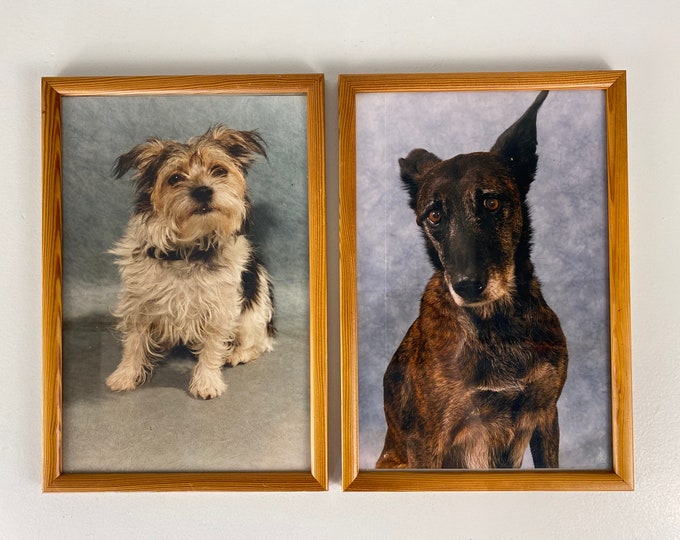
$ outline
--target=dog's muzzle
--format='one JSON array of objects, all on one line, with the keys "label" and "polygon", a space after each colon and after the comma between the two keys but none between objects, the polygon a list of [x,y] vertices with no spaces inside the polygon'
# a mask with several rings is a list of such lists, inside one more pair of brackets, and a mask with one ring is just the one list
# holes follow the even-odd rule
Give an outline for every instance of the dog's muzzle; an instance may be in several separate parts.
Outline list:
[{"label": "dog's muzzle", "polygon": [[451,286],[457,295],[467,302],[473,303],[480,300],[483,293],[486,288],[486,283],[478,279],[467,277],[462,277],[451,284]]},{"label": "dog's muzzle", "polygon": [[486,302],[485,293],[487,286],[486,280],[475,276],[460,275],[453,277],[447,272],[445,272],[445,281],[451,295],[456,303],[461,306],[471,306]]}]

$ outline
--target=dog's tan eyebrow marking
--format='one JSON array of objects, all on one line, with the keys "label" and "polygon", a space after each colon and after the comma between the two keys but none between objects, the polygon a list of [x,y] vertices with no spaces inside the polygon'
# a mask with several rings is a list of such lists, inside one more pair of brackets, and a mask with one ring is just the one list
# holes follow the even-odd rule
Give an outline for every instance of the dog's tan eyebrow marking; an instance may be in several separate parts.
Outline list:
[{"label": "dog's tan eyebrow marking", "polygon": [[424,221],[425,221],[430,213],[435,210],[439,210],[444,215],[445,211],[444,205],[442,200],[438,199],[433,199],[425,205],[422,211],[417,215],[416,219],[416,223],[420,225]]}]

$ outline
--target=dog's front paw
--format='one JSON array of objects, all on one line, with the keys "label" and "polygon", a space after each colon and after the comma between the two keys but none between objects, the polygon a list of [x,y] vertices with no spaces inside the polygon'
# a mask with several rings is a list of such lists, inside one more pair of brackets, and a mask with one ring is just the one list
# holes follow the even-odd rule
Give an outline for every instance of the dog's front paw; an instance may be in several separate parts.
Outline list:
[{"label": "dog's front paw", "polygon": [[144,369],[137,369],[127,366],[119,365],[117,369],[106,379],[106,384],[112,391],[127,391],[134,390],[139,385],[146,381],[147,373]]},{"label": "dog's front paw", "polygon": [[238,347],[230,356],[226,361],[226,363],[233,367],[239,364],[249,362],[255,359],[260,355],[261,351],[257,348],[253,347],[246,349]]},{"label": "dog's front paw", "polygon": [[256,344],[249,346],[240,345],[235,348],[230,356],[226,359],[226,364],[234,366],[254,360],[264,353],[273,351],[274,345],[274,341],[271,337],[267,337]]},{"label": "dog's front paw", "polygon": [[194,397],[204,399],[210,399],[218,397],[225,391],[226,385],[223,380],[219,368],[218,370],[200,369],[199,365],[194,371],[189,387],[189,391]]}]

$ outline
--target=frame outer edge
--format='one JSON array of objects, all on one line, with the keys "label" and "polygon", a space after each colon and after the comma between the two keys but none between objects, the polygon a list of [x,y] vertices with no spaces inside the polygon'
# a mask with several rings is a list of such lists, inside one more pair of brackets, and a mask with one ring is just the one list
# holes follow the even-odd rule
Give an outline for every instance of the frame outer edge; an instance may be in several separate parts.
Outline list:
[{"label": "frame outer edge", "polygon": [[[43,321],[42,345],[43,357],[42,375],[43,399],[43,491],[50,491],[61,474],[61,457],[62,429],[61,413],[62,395],[62,337],[61,333],[62,323],[61,293],[62,289],[62,258],[61,245],[62,225],[61,172],[61,96],[48,80],[42,79],[42,173],[43,177],[42,196],[42,257],[43,271],[42,275]],[[60,142],[56,145],[49,145],[50,138],[55,138]]]},{"label": "frame outer edge", "polygon": [[348,490],[359,474],[358,463],[358,374],[356,272],[356,158],[355,150],[356,140],[355,109],[356,88],[351,78],[340,75],[339,80],[339,167],[340,189],[339,211],[340,219],[339,231],[340,254],[341,334],[341,361],[342,457],[342,488]]},{"label": "frame outer edge", "polygon": [[630,489],[634,488],[633,434],[632,413],[632,384],[630,280],[629,225],[628,208],[627,117],[626,72],[622,71],[607,91],[608,168],[609,186],[608,194],[610,209],[609,223],[610,231],[609,241],[610,285],[611,363],[612,375],[612,426],[614,471]]},{"label": "frame outer edge", "polygon": [[[141,77],[45,77],[41,80],[42,120],[42,256],[43,270],[42,274],[43,430],[43,492],[218,491],[318,491],[328,490],[327,429],[327,334],[325,211],[324,74],[295,75],[155,76]],[[306,93],[308,101],[308,163],[311,182],[308,190],[310,258],[313,250],[318,259],[316,267],[310,269],[310,329],[310,446],[311,470],[290,472],[262,471],[257,472],[139,473],[62,473],[62,300],[61,100],[62,96],[131,95],[169,93],[188,94],[275,93]]]},{"label": "frame outer edge", "polygon": [[[622,70],[504,73],[378,74],[339,75],[340,135],[340,212],[342,408],[343,489],[350,491],[370,491],[539,490],[628,491],[633,489],[633,440],[632,423],[628,221],[627,163],[626,72]],[[601,470],[533,472],[521,473],[517,476],[495,471],[457,473],[421,471],[388,472],[376,470],[358,471],[358,366],[356,332],[356,214],[355,93],[459,91],[538,90],[602,90],[606,91],[608,153],[607,157],[609,209],[610,311],[611,358],[613,471]]]},{"label": "frame outer edge", "polygon": [[327,282],[326,237],[325,221],[326,213],[326,201],[324,143],[325,126],[324,103],[324,75],[320,74],[310,80],[308,92],[308,142],[310,153],[309,188],[310,228],[310,292],[315,308],[313,319],[314,328],[312,334],[314,338],[311,344],[313,364],[310,368],[310,381],[314,386],[310,389],[311,405],[312,475],[319,483],[320,489],[328,490],[328,432],[327,423],[328,413],[327,380],[328,371],[327,366]]}]

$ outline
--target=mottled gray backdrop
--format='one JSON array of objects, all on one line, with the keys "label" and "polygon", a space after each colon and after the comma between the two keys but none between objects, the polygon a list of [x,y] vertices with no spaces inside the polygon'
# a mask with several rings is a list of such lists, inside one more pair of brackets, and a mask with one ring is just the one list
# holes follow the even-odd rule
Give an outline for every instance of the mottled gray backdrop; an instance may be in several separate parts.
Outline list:
[{"label": "mottled gray backdrop", "polygon": [[[309,367],[309,311],[307,99],[305,95],[160,95],[67,97],[62,100],[63,184],[64,446],[64,471],[304,470],[310,466]],[[195,360],[185,355],[169,354],[149,382],[130,393],[112,393],[103,382],[120,361],[121,346],[112,330],[111,310],[116,301],[119,279],[112,255],[107,252],[123,232],[135,200],[131,174],[117,180],[111,176],[114,159],[150,137],[184,140],[202,134],[217,122],[238,130],[257,130],[266,143],[267,159],[259,158],[248,171],[248,184],[253,207],[252,236],[273,279],[278,335],[275,350],[247,364],[222,369],[228,388],[220,398],[206,402],[192,398],[186,390]]]},{"label": "mottled gray backdrop", "polygon": [[[111,171],[116,158],[151,136],[184,141],[206,131],[218,122],[234,129],[258,131],[265,141],[268,159],[259,158],[250,169],[248,176],[249,193],[253,204],[253,236],[281,294],[298,294],[306,303],[308,286],[308,250],[306,97],[301,95],[222,95],[170,96],[68,97],[62,99],[63,133],[64,253],[64,274],[65,284],[64,315],[67,319],[97,313],[107,313],[118,288],[118,272],[106,252],[122,234],[133,206],[133,186],[129,176],[115,181]],[[280,309],[286,310],[291,301],[282,301]]]},{"label": "mottled gray backdrop", "polygon": [[[490,149],[498,136],[521,116],[535,98],[538,92],[513,92],[371,93],[357,95],[357,243],[359,358],[360,468],[373,468],[382,446],[385,428],[382,399],[382,376],[390,359],[417,313],[421,294],[432,271],[425,253],[424,244],[399,179],[398,160],[414,148],[422,147],[445,159],[457,154]],[[533,259],[547,302],[559,316],[567,339],[570,359],[566,385],[558,403],[561,431],[560,467],[571,469],[609,469],[612,463],[611,452],[610,360],[609,349],[605,105],[603,91],[551,91],[538,113],[538,171],[529,195],[535,233]],[[532,466],[528,456],[523,466]]]}]

